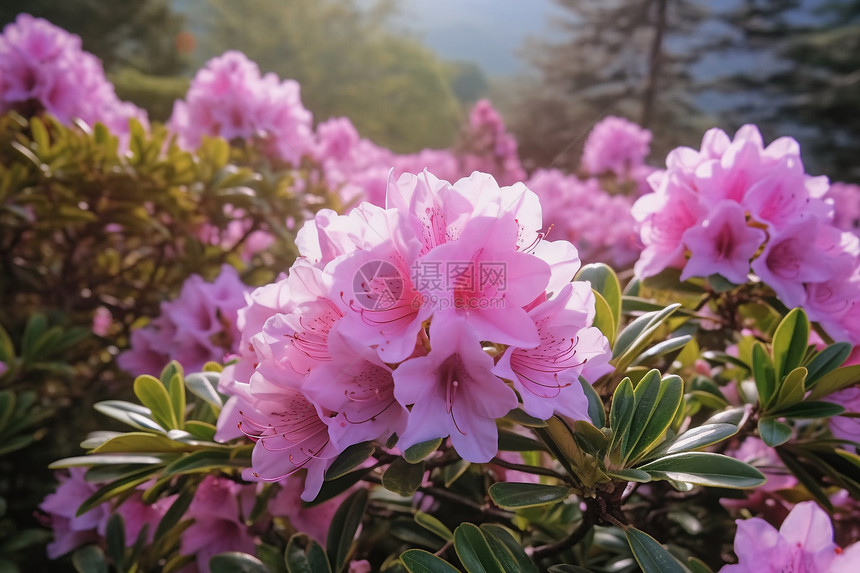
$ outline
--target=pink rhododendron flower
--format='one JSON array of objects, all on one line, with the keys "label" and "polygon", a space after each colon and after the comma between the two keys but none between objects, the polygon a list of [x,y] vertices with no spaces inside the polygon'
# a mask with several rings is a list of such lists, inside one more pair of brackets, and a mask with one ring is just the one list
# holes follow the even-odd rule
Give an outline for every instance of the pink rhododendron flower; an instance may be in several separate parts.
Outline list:
[{"label": "pink rhododendron flower", "polygon": [[610,116],[597,123],[589,134],[585,144],[581,163],[585,170],[594,175],[610,171],[620,175],[628,174],[632,170],[644,164],[644,160],[649,152],[652,135],[650,131],[642,128],[636,124],[620,117]]},{"label": "pink rhododendron flower", "polygon": [[161,304],[161,314],[148,325],[131,332],[131,348],[120,355],[118,361],[120,366],[135,375],[146,374],[157,374],[171,360],[178,360],[188,372],[200,370],[207,361],[221,361],[227,353],[236,353],[240,336],[236,325],[238,312],[245,304],[245,293],[249,290],[241,281],[235,268],[225,264],[219,275],[211,284],[198,275],[192,275],[183,285],[178,299]]},{"label": "pink rhododendron flower", "polygon": [[243,519],[250,513],[255,498],[253,486],[244,486],[227,479],[209,475],[200,483],[185,515],[195,521],[181,534],[180,553],[184,555],[195,556],[199,572],[209,571],[209,560],[216,554],[231,551],[238,551],[254,554],[254,539]]},{"label": "pink rhododendron flower", "polygon": [[[833,436],[839,439],[856,442],[860,442],[860,418],[841,416],[835,416],[828,419]],[[827,396],[827,400],[843,406],[846,410],[846,413],[855,414],[860,413],[860,387],[850,387]],[[856,446],[849,445],[846,449],[852,449],[856,450]]]},{"label": "pink rhododendron flower", "polygon": [[851,232],[857,234],[860,230],[860,186],[848,183],[832,183],[825,197],[825,198],[833,203],[833,225],[841,230]]},{"label": "pink rhododendron flower", "polygon": [[[322,210],[299,231],[297,243],[301,256],[286,279],[250,294],[248,307],[240,312],[241,344],[238,361],[224,370],[218,387],[230,397],[219,418],[216,439],[233,439],[240,431],[256,442],[245,478],[275,481],[304,474],[303,500],[315,498],[330,464],[347,446],[368,440],[387,441],[396,433],[401,451],[419,442],[446,436],[463,459],[485,463],[497,455],[497,420],[519,405],[518,389],[524,409],[547,418],[556,410],[581,419],[587,409],[578,376],[598,377],[611,369],[607,339],[592,326],[594,303],[588,283],[570,283],[580,265],[577,249],[565,241],[546,241],[538,197],[522,184],[501,186],[488,174],[475,173],[452,184],[425,172],[389,180],[385,209],[364,202],[345,216]],[[344,153],[335,145],[332,154]]]},{"label": "pink rhododendron flower", "polygon": [[333,518],[339,506],[349,494],[349,490],[320,504],[308,506],[302,503],[300,496],[304,487],[303,479],[294,474],[279,482],[280,488],[277,494],[270,499],[268,506],[269,513],[273,516],[286,518],[296,531],[306,533],[315,539],[318,543],[325,545],[329,528]]},{"label": "pink rhododendron flower", "polygon": [[106,307],[101,306],[96,309],[93,316],[92,331],[98,336],[104,336],[108,334],[112,321],[112,316],[110,312]]},{"label": "pink rhododendron flower", "polygon": [[145,112],[131,104],[120,101],[104,73],[101,62],[94,56],[82,50],[80,38],[42,19],[21,13],[14,22],[7,25],[0,36],[0,114],[14,108],[28,116],[45,110],[68,126],[77,118],[89,124],[104,123],[113,134],[126,135],[129,130],[129,119],[134,118],[146,124]]},{"label": "pink rhododendron flower", "polygon": [[168,126],[178,137],[179,143],[187,148],[197,148],[203,136],[221,136],[228,140],[238,138],[246,140],[257,137],[263,138],[267,149],[272,155],[292,164],[298,164],[302,156],[311,152],[314,145],[312,126],[312,114],[302,106],[299,84],[292,80],[281,81],[273,74],[261,75],[259,67],[240,52],[230,51],[209,61],[194,77],[185,100],[176,102]]},{"label": "pink rhododendron flower", "polygon": [[798,503],[783,522],[779,531],[760,517],[737,521],[738,527],[734,547],[739,560],[738,564],[724,566],[719,573],[755,573],[792,571],[810,573],[830,573],[834,571],[855,571],[860,562],[860,552],[853,545],[844,551],[833,542],[833,528],[828,514],[813,501]]}]

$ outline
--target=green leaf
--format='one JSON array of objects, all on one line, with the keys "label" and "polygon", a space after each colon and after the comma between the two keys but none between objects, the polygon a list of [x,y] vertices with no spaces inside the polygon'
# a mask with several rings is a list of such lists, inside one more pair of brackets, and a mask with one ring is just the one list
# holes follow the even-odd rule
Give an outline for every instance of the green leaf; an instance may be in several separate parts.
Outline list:
[{"label": "green leaf", "polygon": [[578,566],[566,564],[561,564],[557,565],[553,565],[547,569],[547,573],[593,573],[591,570]]},{"label": "green leaf", "polygon": [[137,377],[134,383],[134,392],[142,404],[146,407],[150,409],[153,420],[165,429],[172,429],[177,428],[179,424],[172,407],[171,400],[167,390],[161,381],[150,375],[142,375]]},{"label": "green leaf", "polygon": [[[655,406],[640,437],[625,459],[636,460],[640,458],[661,441],[681,405],[683,394],[683,382],[681,378],[671,374],[660,382],[659,393]],[[634,414],[634,425],[637,418]],[[637,404],[637,412],[640,405]]]},{"label": "green leaf", "polygon": [[692,573],[714,573],[704,562],[697,558],[693,557],[689,557],[687,561],[687,565],[691,572]]},{"label": "green leaf", "polygon": [[507,573],[538,573],[538,569],[528,556],[520,543],[507,528],[495,523],[489,523],[479,526],[499,562]]},{"label": "green leaf", "polygon": [[661,382],[659,370],[650,370],[637,384],[634,391],[636,406],[630,426],[622,438],[621,453],[622,463],[627,460],[644,432],[647,424],[658,405],[658,400],[661,390]]},{"label": "green leaf", "polygon": [[623,371],[639,354],[648,344],[656,331],[670,315],[674,313],[681,305],[677,303],[668,306],[662,310],[644,314],[625,327],[618,336],[613,352],[613,358],[617,371]]},{"label": "green leaf", "polygon": [[522,410],[518,408],[515,408],[508,412],[503,419],[527,427],[546,427],[546,421],[530,416]]},{"label": "green leaf", "polygon": [[775,379],[780,380],[782,376],[798,367],[803,361],[808,345],[810,330],[810,323],[804,311],[799,307],[791,310],[779,324],[774,334],[772,344]]},{"label": "green leaf", "polygon": [[609,418],[612,431],[612,437],[609,448],[610,452],[615,450],[627,433],[636,408],[636,403],[633,386],[629,378],[624,378],[616,389],[613,395]]},{"label": "green leaf", "polygon": [[187,420],[185,423],[185,430],[191,434],[195,438],[203,441],[214,442],[217,429],[216,425],[196,420]]},{"label": "green leaf", "polygon": [[594,426],[601,428],[605,427],[606,423],[606,415],[603,402],[599,395],[590,383],[584,377],[580,376],[579,381],[585,395],[588,401],[588,414]]},{"label": "green leaf", "polygon": [[184,517],[187,510],[194,498],[195,489],[183,488],[159,522],[154,534],[153,538],[155,542],[161,539]]},{"label": "green leaf", "polygon": [[316,497],[311,502],[303,502],[303,507],[311,507],[322,503],[342,493],[350,488],[361,480],[370,472],[370,468],[359,468],[340,477],[329,481],[324,481],[320,490]]},{"label": "green leaf", "polygon": [[145,417],[151,416],[150,409],[140,405],[124,401],[114,400],[109,400],[96,403],[93,407],[97,411],[107,416],[139,429],[144,430],[148,429],[148,426],[139,424],[138,418],[132,419],[129,414],[133,413]]},{"label": "green leaf", "polygon": [[442,438],[435,439],[415,444],[406,449],[403,454],[403,458],[410,464],[415,464],[424,460],[428,456],[438,449],[442,442]]},{"label": "green leaf", "polygon": [[827,347],[813,357],[813,358],[806,367],[808,372],[806,382],[806,389],[808,390],[823,376],[829,373],[842,365],[848,358],[853,348],[852,344],[845,342],[837,342]]},{"label": "green leaf", "polygon": [[209,569],[211,573],[271,573],[268,569],[260,560],[253,556],[240,552],[228,552],[218,554],[212,557],[209,562]]},{"label": "green leaf", "polygon": [[95,545],[89,545],[76,550],[72,556],[72,563],[78,573],[108,573],[108,565],[103,550],[99,547]]},{"label": "green leaf", "polygon": [[190,446],[172,440],[163,435],[143,432],[129,432],[120,434],[107,440],[92,450],[95,453],[140,453],[144,452],[151,453],[176,452],[188,451]]},{"label": "green leaf", "polygon": [[490,547],[488,542],[481,530],[472,523],[463,523],[454,530],[454,546],[458,557],[468,573],[505,573]]},{"label": "green leaf", "polygon": [[626,537],[635,558],[644,573],[689,573],[689,571],[660,544],[651,536],[635,528],[631,527],[625,530]]},{"label": "green leaf", "polygon": [[447,562],[427,551],[419,549],[410,549],[401,554],[400,558],[409,573],[461,573]]},{"label": "green leaf", "polygon": [[783,409],[796,404],[803,400],[805,392],[805,381],[807,373],[806,369],[801,366],[790,371],[783,380],[776,397],[767,408],[766,413]]},{"label": "green leaf", "polygon": [[122,571],[125,569],[124,565],[125,543],[125,529],[122,517],[119,513],[114,513],[109,519],[107,524],[105,537],[108,553],[118,571]]},{"label": "green leaf", "polygon": [[490,496],[499,507],[506,509],[515,509],[545,505],[567,499],[571,493],[568,487],[547,485],[541,484],[509,482],[498,482],[491,485],[488,490]]},{"label": "green leaf", "polygon": [[684,348],[692,339],[692,335],[683,335],[667,339],[655,345],[641,353],[632,362],[633,365],[638,365],[646,363],[650,360]]},{"label": "green leaf", "polygon": [[747,488],[756,487],[765,483],[765,476],[755,468],[743,462],[723,455],[706,452],[685,452],[670,455],[638,467],[638,469],[648,472],[655,479],[662,479],[686,482],[698,485],[732,488]]},{"label": "green leaf", "polygon": [[168,477],[182,474],[198,472],[208,472],[212,470],[225,468],[232,469],[242,467],[246,464],[237,461],[232,458],[232,451],[224,449],[207,449],[194,452],[183,456],[168,465],[164,470],[163,477]]},{"label": "green leaf", "polygon": [[331,568],[325,553],[320,545],[306,534],[298,533],[289,538],[285,553],[285,560],[287,567],[288,573],[331,573]]},{"label": "green leaf", "polygon": [[354,538],[368,503],[368,491],[363,488],[357,490],[346,499],[336,511],[328,532],[326,545],[329,561],[333,566],[334,571],[340,571],[348,561]]},{"label": "green leaf", "polygon": [[371,456],[376,449],[372,441],[366,441],[347,447],[334,461],[329,467],[325,475],[325,480],[332,480],[343,476],[362,464]]},{"label": "green leaf", "polygon": [[418,510],[414,516],[415,522],[446,541],[453,541],[453,534],[443,523],[433,516]]},{"label": "green leaf", "polygon": [[184,426],[186,403],[186,399],[184,382],[181,374],[175,374],[170,380],[168,387],[168,392],[172,409],[173,416],[176,421],[176,428],[183,430]]},{"label": "green leaf", "polygon": [[735,424],[718,423],[714,424],[706,424],[691,429],[671,440],[663,444],[655,450],[649,453],[648,458],[660,455],[677,453],[694,450],[714,444],[734,435],[738,432],[738,428]]},{"label": "green leaf", "polygon": [[95,454],[61,459],[52,463],[48,467],[51,469],[57,469],[80,466],[91,466],[103,464],[129,464],[152,465],[162,465],[175,459],[175,455],[169,454],[112,454]]},{"label": "green leaf", "polygon": [[546,447],[542,442],[508,430],[501,429],[499,432],[498,451],[545,451]]},{"label": "green leaf", "polygon": [[784,448],[775,448],[776,453],[784,464],[805,487],[818,503],[830,513],[833,513],[834,509],[827,493],[822,489],[822,485],[820,479],[811,475],[792,453],[784,450]]},{"label": "green leaf", "polygon": [[382,477],[382,485],[388,490],[403,496],[411,496],[420,486],[423,480],[425,470],[423,461],[415,464],[409,463],[404,457],[399,457],[392,462],[386,470]]},{"label": "green leaf", "polygon": [[190,392],[199,398],[215,407],[216,411],[220,411],[223,406],[223,402],[217,390],[217,386],[220,375],[220,373],[208,371],[204,372],[192,373],[185,377],[185,385]]},{"label": "green leaf", "polygon": [[11,339],[6,330],[0,325],[0,360],[8,365],[13,362],[15,355],[15,349]]},{"label": "green leaf", "polygon": [[1,434],[11,419],[15,410],[17,399],[15,393],[10,390],[0,391],[0,432]]},{"label": "green leaf", "polygon": [[608,333],[604,332],[610,340],[610,346],[621,320],[622,304],[622,293],[619,281],[614,270],[606,264],[600,263],[593,263],[581,267],[574,280],[579,281],[589,281],[593,290],[600,294],[607,303],[613,321],[612,338]]},{"label": "green leaf", "polygon": [[442,468],[442,477],[446,488],[449,487],[454,483],[467,471],[471,464],[470,462],[461,459],[451,464],[447,465]]},{"label": "green leaf", "polygon": [[611,349],[617,334],[617,325],[614,320],[610,306],[601,294],[596,291],[592,291],[594,296],[595,313],[592,325],[600,330],[607,338]]},{"label": "green leaf", "polygon": [[771,401],[774,396],[776,389],[776,385],[773,368],[773,364],[764,347],[761,343],[757,342],[753,344],[752,353],[752,370],[761,406],[766,407]]},{"label": "green leaf", "polygon": [[773,417],[761,417],[758,422],[758,430],[761,437],[765,444],[771,447],[775,447],[787,442],[792,436],[792,427],[780,421]]},{"label": "green leaf", "polygon": [[810,419],[825,418],[835,416],[842,414],[846,409],[842,406],[833,402],[808,400],[793,405],[789,407],[772,413],[773,417],[778,417],[804,419]]},{"label": "green leaf", "polygon": [[623,481],[629,481],[641,483],[646,483],[651,481],[651,476],[646,472],[632,468],[624,468],[622,469],[608,469],[607,471],[608,475],[615,477]]},{"label": "green leaf", "polygon": [[82,515],[97,506],[111,498],[124,492],[132,489],[152,478],[160,469],[160,467],[147,467],[128,474],[101,487],[81,504],[77,511],[77,516]]},{"label": "green leaf", "polygon": [[848,387],[860,381],[860,364],[839,368],[821,377],[813,386],[808,399],[816,400],[832,393]]},{"label": "green leaf", "polygon": [[179,376],[180,378],[184,378],[184,369],[178,361],[172,360],[162,369],[159,378],[162,383],[165,387],[168,387],[171,381],[175,376]]}]

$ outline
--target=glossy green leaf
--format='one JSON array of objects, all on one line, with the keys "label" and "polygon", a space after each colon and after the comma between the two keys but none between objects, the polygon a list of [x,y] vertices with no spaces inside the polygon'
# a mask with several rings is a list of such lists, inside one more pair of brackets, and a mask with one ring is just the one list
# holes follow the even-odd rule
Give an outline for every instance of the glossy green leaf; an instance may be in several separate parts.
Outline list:
[{"label": "glossy green leaf", "polygon": [[632,420],[629,428],[622,437],[621,452],[622,461],[626,461],[645,431],[646,426],[657,406],[661,388],[661,382],[660,373],[656,370],[651,370],[639,381],[634,390],[636,405]]},{"label": "glossy green leaf", "polygon": [[209,569],[211,573],[270,573],[268,569],[260,560],[253,556],[240,552],[227,552],[215,555],[209,561]]},{"label": "glossy green leaf", "polygon": [[623,438],[628,432],[636,407],[636,403],[633,386],[629,378],[624,378],[616,389],[613,395],[609,418],[609,426],[612,430],[612,437],[609,448],[610,451],[614,451],[617,446],[621,444]]},{"label": "glossy green leaf", "polygon": [[156,527],[153,539],[157,541],[161,539],[185,517],[185,513],[190,505],[194,498],[195,490],[186,488],[181,490],[179,494],[165,513]]},{"label": "glossy green leaf", "polygon": [[765,444],[771,447],[775,447],[787,442],[792,436],[792,427],[780,421],[773,417],[764,417],[759,419],[758,424],[758,428],[759,434]]},{"label": "glossy green leaf", "polygon": [[498,482],[491,485],[488,490],[490,496],[499,507],[506,509],[515,509],[545,505],[567,499],[571,492],[567,487],[546,485],[542,484],[509,482]]},{"label": "glossy green leaf", "polygon": [[480,528],[499,562],[506,573],[538,573],[538,569],[526,553],[521,544],[506,527],[493,523],[481,524]]},{"label": "glossy green leaf", "polygon": [[212,424],[196,420],[187,420],[185,423],[185,430],[191,434],[195,438],[199,440],[213,442],[215,441],[215,435],[217,431],[217,427]]},{"label": "glossy green leaf", "polygon": [[687,567],[690,569],[691,573],[713,573],[712,569],[699,559],[694,557],[690,557],[687,561]]},{"label": "glossy green leaf", "polygon": [[410,549],[401,554],[400,558],[409,573],[461,573],[447,562],[433,554],[421,549]]},{"label": "glossy green leaf", "polygon": [[440,521],[436,517],[418,510],[414,516],[415,522],[446,541],[453,541],[453,533]]},{"label": "glossy green leaf", "polygon": [[647,313],[638,318],[624,328],[618,336],[613,352],[613,359],[617,371],[623,371],[647,346],[656,331],[681,305],[676,303],[658,312]]},{"label": "glossy green leaf", "polygon": [[220,395],[217,391],[217,387],[220,374],[216,372],[208,371],[188,374],[185,378],[185,385],[190,392],[202,400],[212,405],[218,412],[223,406],[223,402]]},{"label": "glossy green leaf", "polygon": [[140,416],[147,417],[151,416],[151,411],[147,408],[143,406],[125,401],[113,400],[109,400],[96,403],[93,407],[97,411],[103,414],[133,427],[144,430],[148,428],[139,424],[136,419],[130,418],[129,414],[134,413]]},{"label": "glossy green leaf", "polygon": [[60,459],[47,466],[51,469],[57,469],[80,466],[92,466],[102,464],[124,464],[157,465],[164,464],[177,458],[175,454],[97,454]]},{"label": "glossy green leaf", "polygon": [[478,527],[470,523],[463,523],[454,530],[454,546],[458,557],[468,573],[505,573],[490,547],[488,542],[483,533]]},{"label": "glossy green leaf", "polygon": [[415,444],[406,449],[403,454],[403,457],[408,463],[415,464],[423,460],[438,449],[442,442],[442,438],[438,438]]},{"label": "glossy green leaf", "polygon": [[607,471],[608,475],[619,479],[623,481],[628,481],[642,483],[646,483],[651,481],[651,475],[646,472],[632,468],[624,468],[622,469],[608,469]]},{"label": "glossy green leaf", "polygon": [[802,364],[808,344],[810,331],[810,323],[804,311],[799,307],[791,310],[779,324],[774,334],[772,344],[775,379],[779,380],[789,372]]},{"label": "glossy green leaf", "polygon": [[415,463],[410,463],[401,457],[394,460],[386,470],[382,477],[382,485],[388,490],[403,496],[411,496],[421,485],[425,470],[423,462]]},{"label": "glossy green leaf", "polygon": [[95,545],[88,545],[75,551],[72,557],[72,563],[78,573],[108,573],[109,569],[104,552],[101,548]]},{"label": "glossy green leaf", "polygon": [[124,477],[115,480],[101,487],[81,504],[77,511],[77,516],[82,515],[88,511],[109,499],[126,491],[128,491],[149,480],[161,469],[156,466],[144,468],[128,474]]},{"label": "glossy green leaf", "polygon": [[449,487],[459,479],[468,469],[472,464],[466,460],[461,459],[451,464],[447,465],[442,468],[442,476],[445,487]]},{"label": "glossy green leaf", "polygon": [[588,402],[587,414],[595,427],[602,428],[606,426],[606,415],[603,402],[601,398],[591,384],[584,377],[580,376],[579,381]]},{"label": "glossy green leaf", "polygon": [[135,394],[143,405],[150,409],[153,420],[162,427],[166,429],[173,429],[178,427],[178,420],[176,419],[168,392],[162,382],[152,376],[146,375],[142,375],[137,377],[134,383],[134,390]]},{"label": "glossy green leaf", "polygon": [[16,394],[10,390],[0,391],[0,433],[1,435],[15,412],[17,400]]},{"label": "glossy green leaf", "polygon": [[734,435],[738,432],[738,428],[735,424],[718,423],[694,427],[662,445],[648,454],[648,458],[656,457],[662,455],[691,451],[714,444]]},{"label": "glossy green leaf", "polygon": [[752,371],[758,394],[760,403],[764,408],[771,402],[776,390],[776,384],[772,362],[766,351],[761,343],[757,342],[753,344],[752,353]]},{"label": "glossy green leaf", "polygon": [[805,392],[805,381],[807,373],[806,369],[801,366],[790,371],[787,376],[783,379],[778,391],[776,397],[766,409],[768,413],[774,411],[781,410],[798,403],[803,399]]},{"label": "glossy green leaf", "polygon": [[516,408],[508,412],[503,419],[528,427],[546,427],[546,421],[527,415],[522,409]]},{"label": "glossy green leaf", "polygon": [[683,335],[670,338],[654,345],[641,353],[631,363],[634,365],[644,364],[653,359],[684,348],[692,339],[692,335]]},{"label": "glossy green leaf", "polygon": [[860,381],[860,364],[838,368],[823,376],[814,384],[809,395],[809,399],[816,400],[832,393],[848,387]]},{"label": "glossy green leaf", "polygon": [[353,541],[368,503],[368,490],[363,488],[355,491],[341,504],[335,513],[328,531],[326,546],[327,554],[334,571],[340,571],[348,561],[351,552]]},{"label": "glossy green leaf", "polygon": [[329,481],[324,481],[320,490],[316,497],[311,502],[303,502],[303,506],[309,507],[318,505],[342,493],[350,488],[361,480],[370,472],[370,468],[359,468],[340,477]]},{"label": "glossy green leaf", "polygon": [[107,440],[92,450],[95,454],[104,453],[136,453],[141,452],[156,453],[189,451],[190,446],[172,440],[161,434],[155,434],[143,432],[129,432],[120,434]]},{"label": "glossy green leaf", "polygon": [[739,460],[718,454],[706,452],[683,452],[685,453],[672,454],[638,467],[638,469],[648,472],[654,479],[665,479],[691,483],[698,485],[733,488],[744,488],[757,487],[765,482],[765,477],[759,470]]},{"label": "glossy green leaf", "polygon": [[285,560],[287,567],[288,573],[331,573],[331,568],[327,557],[323,549],[319,544],[306,534],[298,533],[289,538],[285,553]]},{"label": "glossy green leaf", "polygon": [[352,445],[348,447],[342,452],[337,457],[327,470],[325,476],[325,480],[332,480],[341,477],[362,464],[372,455],[375,450],[373,442],[368,441]]},{"label": "glossy green leaf", "polygon": [[828,346],[813,357],[806,367],[808,372],[806,382],[806,389],[808,390],[823,376],[833,371],[842,365],[847,359],[851,353],[853,345],[847,342],[838,342]]},{"label": "glossy green leaf", "polygon": [[173,462],[164,469],[163,477],[168,477],[182,474],[200,472],[206,472],[223,468],[236,468],[243,467],[244,464],[234,461],[230,450],[212,449],[207,449],[190,453],[181,457]]},{"label": "glossy green leaf", "polygon": [[629,544],[635,558],[644,573],[689,573],[687,569],[659,543],[651,536],[633,527],[629,527],[625,532]]},{"label": "glossy green leaf", "polygon": [[612,310],[609,304],[600,293],[596,291],[592,291],[594,296],[595,313],[592,325],[600,330],[606,337],[611,348],[617,334],[617,325],[612,314]]},{"label": "glossy green leaf", "polygon": [[611,314],[613,322],[612,333],[612,338],[605,332],[610,340],[610,345],[620,323],[622,307],[622,293],[619,281],[614,270],[606,264],[600,263],[592,263],[581,267],[574,280],[579,281],[589,281],[593,290],[600,294],[606,302]]},{"label": "glossy green leaf", "polygon": [[184,369],[178,361],[172,360],[163,368],[158,378],[167,389],[171,381],[175,376],[184,377]]},{"label": "glossy green leaf", "polygon": [[168,392],[172,409],[173,416],[176,421],[176,428],[183,430],[184,426],[186,403],[185,386],[182,378],[180,374],[175,374],[171,379],[168,386]]},{"label": "glossy green leaf", "polygon": [[[662,440],[676,415],[683,399],[683,380],[677,376],[671,375],[660,381],[659,393],[653,410],[638,441],[625,458],[631,460],[637,460]],[[634,414],[634,424],[637,418]]]},{"label": "glossy green leaf", "polygon": [[830,513],[834,511],[833,506],[827,494],[822,487],[820,479],[810,474],[792,453],[786,451],[782,448],[775,448],[776,453],[784,464],[798,480],[809,492],[815,499],[818,503]]},{"label": "glossy green leaf", "polygon": [[772,412],[773,417],[778,417],[802,419],[810,419],[825,418],[835,416],[842,414],[846,409],[842,406],[832,402],[807,400],[778,411]]},{"label": "glossy green leaf", "polygon": [[501,429],[499,432],[498,451],[545,451],[546,447],[542,442],[521,434],[507,430]]}]

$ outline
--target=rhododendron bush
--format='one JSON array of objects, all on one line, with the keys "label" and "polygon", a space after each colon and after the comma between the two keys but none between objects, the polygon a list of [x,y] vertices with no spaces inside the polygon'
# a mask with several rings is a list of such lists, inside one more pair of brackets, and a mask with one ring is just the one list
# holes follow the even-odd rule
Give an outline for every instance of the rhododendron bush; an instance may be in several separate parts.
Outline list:
[{"label": "rhododendron bush", "polygon": [[294,81],[264,74],[240,52],[225,53],[200,70],[167,125],[147,124],[130,107],[99,105],[66,85],[72,72],[108,103],[113,90],[76,38],[44,21],[22,15],[0,38],[0,292],[0,568],[93,571],[410,572],[856,571],[860,566],[860,365],[856,364],[860,188],[806,173],[797,143],[789,137],[766,143],[755,126],[706,132],[700,148],[676,148],[659,168],[646,164],[651,133],[621,118],[605,118],[591,131],[576,175],[546,167],[527,174],[501,118],[486,100],[475,105],[454,147],[399,155],[361,137],[346,117],[314,123]]}]

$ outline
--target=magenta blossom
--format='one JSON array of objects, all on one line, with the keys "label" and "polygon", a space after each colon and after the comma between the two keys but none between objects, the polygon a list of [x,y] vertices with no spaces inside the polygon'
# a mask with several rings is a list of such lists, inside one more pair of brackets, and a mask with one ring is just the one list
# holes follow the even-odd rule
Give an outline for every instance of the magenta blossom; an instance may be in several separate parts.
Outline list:
[{"label": "magenta blossom", "polygon": [[590,173],[595,175],[610,171],[620,175],[628,174],[632,170],[644,164],[644,159],[648,155],[652,136],[651,132],[625,119],[619,117],[609,116],[597,123],[589,134],[585,144],[582,159],[582,166]]},{"label": "magenta blossom", "polygon": [[860,561],[860,552],[853,546],[844,551],[833,542],[833,528],[829,517],[814,501],[798,503],[783,522],[779,530],[760,518],[738,520],[738,529],[735,539],[734,548],[739,560],[738,564],[724,566],[719,573],[781,573],[787,571],[810,573],[829,573],[835,571],[856,571]]}]

